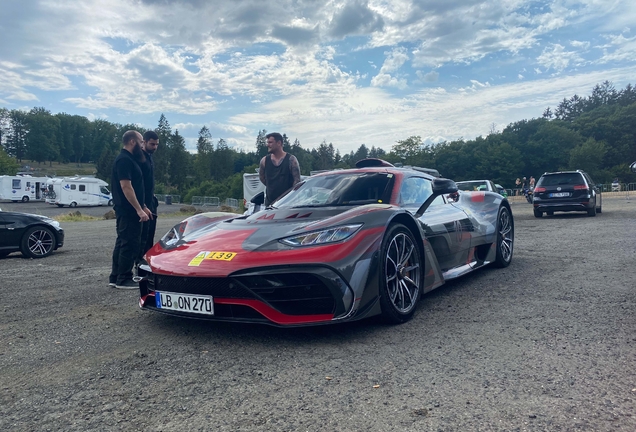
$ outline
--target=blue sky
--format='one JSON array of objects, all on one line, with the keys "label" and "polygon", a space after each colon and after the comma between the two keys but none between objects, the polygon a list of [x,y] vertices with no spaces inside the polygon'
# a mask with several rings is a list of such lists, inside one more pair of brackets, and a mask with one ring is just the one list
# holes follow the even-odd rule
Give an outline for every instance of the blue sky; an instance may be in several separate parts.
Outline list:
[{"label": "blue sky", "polygon": [[518,120],[542,116],[544,109],[576,94],[588,95],[595,84],[610,80],[619,90],[636,79],[636,2],[625,0],[561,0],[553,1],[479,0],[237,0],[227,1],[185,0],[4,0],[0,22],[0,107],[26,109],[41,105],[54,113],[64,112],[154,128],[162,112],[183,136],[192,151],[200,128],[207,125],[215,139],[222,138],[238,149],[252,150],[259,129],[286,133],[292,140],[298,138],[305,148],[315,147],[324,140],[332,143],[343,153],[355,150],[361,143],[390,150],[395,141],[419,134],[428,143],[485,135]]}]

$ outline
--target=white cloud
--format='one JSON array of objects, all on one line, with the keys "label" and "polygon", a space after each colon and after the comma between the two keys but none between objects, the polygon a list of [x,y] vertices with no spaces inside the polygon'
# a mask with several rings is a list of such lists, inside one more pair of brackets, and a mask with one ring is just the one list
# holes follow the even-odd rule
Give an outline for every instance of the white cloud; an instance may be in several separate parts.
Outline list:
[{"label": "white cloud", "polygon": [[379,72],[371,81],[371,85],[379,87],[396,87],[402,89],[407,88],[407,82],[405,78],[401,78],[397,76],[391,76],[399,71],[399,70],[409,59],[406,49],[402,47],[398,47],[390,52],[385,53],[387,56]]},{"label": "white cloud", "polygon": [[550,47],[546,47],[542,53],[537,58],[537,62],[547,70],[551,69],[557,72],[560,72],[572,65],[573,66],[577,66],[584,62],[584,60],[577,52],[571,51],[566,51],[564,46],[557,44],[552,44]]}]

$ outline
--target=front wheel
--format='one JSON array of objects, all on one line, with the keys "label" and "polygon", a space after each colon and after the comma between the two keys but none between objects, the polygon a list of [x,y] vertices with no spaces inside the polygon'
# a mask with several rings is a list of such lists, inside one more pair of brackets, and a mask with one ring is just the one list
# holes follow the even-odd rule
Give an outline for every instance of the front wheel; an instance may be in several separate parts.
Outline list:
[{"label": "front wheel", "polygon": [[55,245],[55,236],[51,229],[41,226],[36,226],[27,230],[24,235],[21,242],[21,251],[24,256],[32,258],[42,258],[48,256],[53,252]]},{"label": "front wheel", "polygon": [[411,319],[415,311],[421,294],[422,262],[420,258],[420,253],[413,235],[407,227],[401,224],[395,224],[390,226],[385,234],[382,245],[380,258],[381,262],[380,301],[383,320],[395,324],[403,323]]},{"label": "front wheel", "polygon": [[495,266],[501,268],[507,267],[511,262],[513,254],[514,244],[514,223],[510,211],[507,207],[503,206],[499,209],[497,227],[497,234],[496,257],[494,263]]},{"label": "front wheel", "polygon": [[108,202],[108,206],[112,207],[113,205],[113,201],[111,198]]}]

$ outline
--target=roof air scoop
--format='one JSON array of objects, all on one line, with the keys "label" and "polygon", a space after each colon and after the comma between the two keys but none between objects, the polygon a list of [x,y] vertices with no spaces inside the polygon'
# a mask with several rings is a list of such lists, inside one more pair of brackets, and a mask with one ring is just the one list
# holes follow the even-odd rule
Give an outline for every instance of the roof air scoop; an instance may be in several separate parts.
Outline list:
[{"label": "roof air scoop", "polygon": [[355,164],[356,168],[377,167],[394,167],[394,165],[384,160],[376,158],[366,158],[361,160],[360,160]]}]

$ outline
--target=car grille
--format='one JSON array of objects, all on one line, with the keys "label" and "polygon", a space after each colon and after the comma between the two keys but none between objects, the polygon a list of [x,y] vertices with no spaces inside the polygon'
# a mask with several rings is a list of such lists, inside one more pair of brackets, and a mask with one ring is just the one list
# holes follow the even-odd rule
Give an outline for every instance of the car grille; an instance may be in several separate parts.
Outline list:
[{"label": "car grille", "polygon": [[215,297],[247,299],[258,299],[263,301],[280,312],[289,315],[300,315],[329,314],[334,313],[336,306],[336,301],[330,289],[321,278],[309,273],[287,273],[285,274],[267,274],[255,276],[240,276],[228,278],[203,278],[157,275],[149,280],[148,288],[152,290],[207,295]]}]

